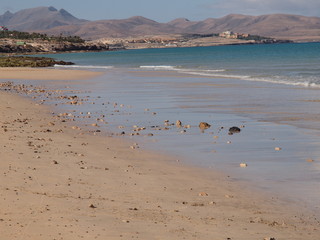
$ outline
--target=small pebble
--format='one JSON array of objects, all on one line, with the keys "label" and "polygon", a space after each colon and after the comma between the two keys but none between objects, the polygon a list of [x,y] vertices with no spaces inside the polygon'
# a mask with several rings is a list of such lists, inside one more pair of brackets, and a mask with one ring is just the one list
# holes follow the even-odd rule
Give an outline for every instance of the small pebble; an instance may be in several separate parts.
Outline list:
[{"label": "small pebble", "polygon": [[200,121],[199,128],[203,130],[206,129],[210,128],[211,126],[211,125],[205,122],[201,122]]},{"label": "small pebble", "polygon": [[240,163],[240,167],[244,168],[248,166],[246,163]]},{"label": "small pebble", "polygon": [[200,192],[199,195],[200,196],[208,196],[208,193],[204,192]]}]

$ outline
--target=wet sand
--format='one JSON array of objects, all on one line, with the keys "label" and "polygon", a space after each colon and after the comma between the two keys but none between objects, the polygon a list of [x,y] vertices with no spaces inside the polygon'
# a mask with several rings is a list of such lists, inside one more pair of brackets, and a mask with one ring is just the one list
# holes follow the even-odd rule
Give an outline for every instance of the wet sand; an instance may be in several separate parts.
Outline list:
[{"label": "wet sand", "polygon": [[[133,239],[269,239],[284,240],[317,239],[320,233],[319,221],[309,212],[301,206],[297,206],[289,200],[285,201],[257,192],[250,191],[248,187],[231,180],[228,176],[218,172],[183,165],[174,158],[138,148],[132,148],[135,144],[127,140],[116,137],[100,136],[84,129],[74,128],[72,124],[64,121],[52,114],[52,109],[20,96],[2,91],[0,95],[1,130],[0,145],[1,150],[0,173],[0,232],[3,239]],[[40,75],[47,72],[38,69]]]},{"label": "wet sand", "polygon": [[86,71],[76,70],[69,70],[53,69],[47,68],[43,69],[35,68],[0,68],[0,78],[3,79],[18,79],[41,80],[64,80],[81,79],[85,79],[101,75],[101,73],[97,72]]}]

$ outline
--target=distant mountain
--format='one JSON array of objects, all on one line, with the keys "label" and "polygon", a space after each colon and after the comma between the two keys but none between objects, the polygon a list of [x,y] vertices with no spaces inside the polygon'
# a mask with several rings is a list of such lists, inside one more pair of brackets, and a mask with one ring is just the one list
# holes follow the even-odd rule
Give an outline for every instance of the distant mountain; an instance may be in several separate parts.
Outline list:
[{"label": "distant mountain", "polygon": [[316,17],[307,17],[295,15],[281,14],[276,14],[257,16],[251,16],[232,14],[218,19],[210,18],[203,21],[196,22],[192,22],[182,19],[177,19],[168,23],[170,25],[183,29],[184,32],[193,33],[201,33],[203,34],[213,32],[217,33],[228,30],[236,32],[254,34],[278,38],[300,39],[307,38],[315,38],[320,39],[320,18]]},{"label": "distant mountain", "polygon": [[60,26],[71,25],[69,24],[75,25],[84,23],[87,20],[81,20],[73,16],[64,9],[58,10],[53,7],[39,7],[37,8],[27,9],[19,11],[15,13],[12,13],[8,11],[4,14],[0,16],[0,25],[4,25],[10,29],[21,31],[34,31],[45,30]]},{"label": "distant mountain", "polygon": [[210,18],[203,21],[190,21],[187,19],[180,18],[167,23],[161,23],[139,16],[121,20],[108,20],[90,21],[78,19],[63,9],[58,10],[53,7],[38,7],[40,8],[26,9],[15,13],[7,12],[0,16],[0,25],[4,25],[11,29],[23,31],[34,31],[54,34],[77,35],[86,39],[112,38],[117,37],[123,38],[128,37],[138,37],[148,35],[183,34],[191,33],[206,34],[219,33],[228,30],[236,32],[254,34],[269,37],[296,40],[320,40],[320,18],[316,17],[308,17],[284,14],[276,14],[257,16],[249,16],[236,14],[232,14],[218,19]]},{"label": "distant mountain", "polygon": [[104,20],[87,22],[79,26],[73,26],[75,25],[56,27],[51,29],[45,32],[50,34],[54,34],[61,33],[69,35],[76,35],[88,39],[107,38],[105,37],[116,38],[122,38],[130,36],[134,37],[147,35],[170,34],[177,32],[177,30],[175,27],[168,24],[161,23],[139,16],[121,20]]}]

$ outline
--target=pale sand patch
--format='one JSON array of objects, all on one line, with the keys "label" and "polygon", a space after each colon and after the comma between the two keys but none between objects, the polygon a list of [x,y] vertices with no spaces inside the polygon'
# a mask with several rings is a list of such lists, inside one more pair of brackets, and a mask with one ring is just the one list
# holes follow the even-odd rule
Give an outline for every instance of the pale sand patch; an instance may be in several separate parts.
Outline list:
[{"label": "pale sand patch", "polygon": [[68,70],[61,69],[39,68],[0,68],[0,79],[15,79],[38,80],[67,80],[86,79],[101,75],[104,73],[98,72],[87,71],[81,70],[74,70],[66,69]]},{"label": "pale sand patch", "polygon": [[48,108],[40,106],[24,98],[4,92],[0,92],[0,150],[1,154],[0,169],[0,231],[1,239],[41,240],[46,239],[66,239],[70,240],[83,239],[193,239],[224,239],[256,240],[273,237],[277,240],[316,240],[320,235],[319,222],[301,208],[291,209],[290,204],[268,196],[264,196],[249,191],[244,187],[230,181],[227,176],[215,172],[183,166],[173,159],[145,151],[130,149],[130,143],[117,138],[96,136],[85,134],[79,136],[80,130],[75,130],[53,118]]}]

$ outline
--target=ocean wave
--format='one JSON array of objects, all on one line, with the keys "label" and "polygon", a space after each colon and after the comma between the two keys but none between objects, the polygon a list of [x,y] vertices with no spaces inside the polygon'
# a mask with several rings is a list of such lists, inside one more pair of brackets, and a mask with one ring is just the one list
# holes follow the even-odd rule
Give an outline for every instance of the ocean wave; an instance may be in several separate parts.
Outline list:
[{"label": "ocean wave", "polygon": [[262,76],[246,75],[242,75],[230,74],[231,70],[221,69],[201,69],[203,70],[195,69],[187,69],[179,68],[172,66],[144,66],[141,68],[148,68],[156,70],[159,69],[168,69],[176,71],[180,73],[188,74],[193,75],[210,77],[219,78],[229,78],[249,81],[264,82],[272,83],[277,84],[283,84],[287,85],[307,87],[320,88],[320,78],[312,76],[308,77],[302,76],[291,77],[285,76]]},{"label": "ocean wave", "polygon": [[198,75],[203,73],[207,73],[224,72],[227,70],[223,69],[192,69],[184,68],[176,66],[172,66],[168,65],[169,66],[163,65],[154,65],[156,66],[151,65],[149,65],[144,66],[140,66],[140,68],[144,69],[161,70],[168,70],[177,71],[183,73],[190,73],[190,74],[194,72],[194,74]]},{"label": "ocean wave", "polygon": [[175,66],[171,66],[167,65],[169,66],[163,65],[155,66],[151,66],[145,65],[147,66],[140,66],[141,69],[145,69],[160,70],[177,70],[179,69]]},{"label": "ocean wave", "polygon": [[294,78],[293,77],[289,78],[286,76],[276,76],[262,77],[246,75],[242,75],[222,74],[210,73],[204,72],[200,72],[184,71],[184,73],[189,74],[202,76],[213,77],[226,78],[230,78],[248,81],[263,82],[278,84],[282,84],[296,86],[320,88],[320,79],[308,78],[305,77],[303,78],[298,77]]},{"label": "ocean wave", "polygon": [[56,65],[58,64],[54,65],[54,67],[63,68],[70,68],[91,69],[111,69],[115,67],[111,66],[105,66],[89,65]]}]

